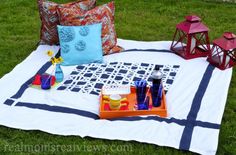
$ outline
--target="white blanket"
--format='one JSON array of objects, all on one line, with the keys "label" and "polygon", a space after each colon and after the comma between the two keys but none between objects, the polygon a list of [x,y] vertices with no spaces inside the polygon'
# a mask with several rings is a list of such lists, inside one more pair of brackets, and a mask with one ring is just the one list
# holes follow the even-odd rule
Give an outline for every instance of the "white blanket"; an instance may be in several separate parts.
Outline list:
[{"label": "white blanket", "polygon": [[[221,122],[223,114],[232,73],[232,69],[222,71],[210,65],[205,58],[198,58],[190,60],[185,60],[169,51],[170,41],[154,42],[146,42],[132,41],[119,39],[117,43],[128,51],[122,53],[105,56],[105,69],[114,67],[121,72],[117,66],[125,66],[123,68],[126,79],[122,79],[121,82],[128,82],[132,84],[132,79],[128,79],[128,72],[132,72],[132,68],[127,69],[127,65],[137,66],[141,74],[132,76],[132,78],[143,78],[141,70],[145,70],[145,74],[149,73],[146,67],[153,68],[154,64],[160,65],[165,75],[164,85],[167,92],[167,102],[168,118],[161,118],[157,116],[136,117],[122,118],[110,120],[100,120],[98,116],[99,96],[95,94],[99,92],[101,85],[95,84],[111,81],[115,82],[114,78],[110,77],[99,81],[91,82],[93,76],[99,80],[103,73],[106,78],[107,73],[103,66],[96,64],[84,65],[85,68],[82,72],[77,66],[66,67],[62,67],[65,77],[63,82],[50,90],[45,91],[29,87],[28,86],[31,81],[33,76],[37,73],[51,72],[52,66],[48,63],[49,57],[45,54],[47,50],[59,51],[57,46],[40,46],[34,51],[21,63],[15,67],[13,71],[1,78],[0,83],[0,124],[9,127],[27,130],[39,130],[54,134],[63,135],[78,135],[82,137],[88,136],[97,138],[125,140],[126,141],[132,140],[164,146],[169,146],[179,149],[188,150],[203,154],[215,154],[217,149],[219,132]],[[96,76],[92,75],[86,78],[84,74],[89,73],[89,67],[97,67]],[[79,83],[85,81],[87,86],[81,86]],[[97,70],[103,68],[101,72]]]}]

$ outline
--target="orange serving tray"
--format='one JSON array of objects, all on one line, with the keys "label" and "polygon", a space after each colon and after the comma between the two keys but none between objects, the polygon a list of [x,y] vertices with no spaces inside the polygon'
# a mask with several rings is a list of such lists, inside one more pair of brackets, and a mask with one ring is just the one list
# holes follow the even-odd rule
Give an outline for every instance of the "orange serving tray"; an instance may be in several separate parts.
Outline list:
[{"label": "orange serving tray", "polygon": [[[157,115],[161,117],[167,117],[167,113],[166,100],[164,89],[163,92],[162,99],[160,107],[152,107],[151,109],[147,110],[137,110],[135,109],[136,99],[136,91],[135,87],[131,87],[131,93],[128,95],[126,97],[129,102],[128,107],[126,110],[105,110],[105,107],[104,109],[106,103],[103,102],[103,93],[100,97],[100,106],[99,113],[100,119],[106,119],[115,118],[132,116],[149,115]],[[150,91],[148,91],[148,96],[150,96],[150,99],[149,104],[152,104],[151,95]]]}]

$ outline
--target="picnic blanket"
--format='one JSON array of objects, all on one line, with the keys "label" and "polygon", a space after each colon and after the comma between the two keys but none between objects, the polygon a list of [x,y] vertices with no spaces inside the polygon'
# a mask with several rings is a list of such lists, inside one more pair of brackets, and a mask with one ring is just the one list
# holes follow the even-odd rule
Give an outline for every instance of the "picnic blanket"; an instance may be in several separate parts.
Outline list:
[{"label": "picnic blanket", "polygon": [[[178,149],[187,150],[203,154],[215,154],[217,149],[220,126],[226,102],[228,90],[232,74],[232,69],[222,71],[214,67],[207,62],[205,58],[198,58],[190,60],[185,60],[169,51],[171,41],[149,42],[134,41],[119,39],[117,43],[126,49],[124,52],[105,56],[104,63],[100,64],[93,63],[76,66],[63,66],[62,69],[64,73],[64,81],[47,91],[33,88],[30,85],[36,73],[51,73],[53,67],[49,61],[49,57],[45,54],[47,50],[58,51],[59,47],[55,46],[51,46],[41,45],[26,58],[23,62],[18,65],[9,73],[0,79],[0,124],[9,127],[27,130],[39,130],[54,134],[63,135],[78,135],[82,137],[86,136],[105,139],[130,141],[131,140],[165,146],[173,147]],[[146,78],[150,83],[150,74],[155,65],[159,65],[164,75],[163,82],[166,93],[168,116],[167,118],[161,118],[157,116],[140,116],[112,119],[107,120],[99,119],[99,95],[101,88],[104,84],[133,84],[134,80]]]}]

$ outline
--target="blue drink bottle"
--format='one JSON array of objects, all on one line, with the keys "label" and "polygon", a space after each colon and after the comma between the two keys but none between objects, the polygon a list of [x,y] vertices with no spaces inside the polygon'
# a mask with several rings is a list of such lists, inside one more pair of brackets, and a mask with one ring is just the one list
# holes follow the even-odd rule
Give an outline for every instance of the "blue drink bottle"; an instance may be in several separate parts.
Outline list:
[{"label": "blue drink bottle", "polygon": [[155,68],[151,75],[152,81],[151,93],[152,97],[152,102],[154,107],[159,107],[161,105],[162,93],[162,84],[161,86],[163,74],[162,73],[160,70],[159,66],[157,65],[155,65]]},{"label": "blue drink bottle", "polygon": [[60,64],[56,64],[56,68],[55,73],[56,82],[62,82],[64,78],[64,75],[62,70]]}]

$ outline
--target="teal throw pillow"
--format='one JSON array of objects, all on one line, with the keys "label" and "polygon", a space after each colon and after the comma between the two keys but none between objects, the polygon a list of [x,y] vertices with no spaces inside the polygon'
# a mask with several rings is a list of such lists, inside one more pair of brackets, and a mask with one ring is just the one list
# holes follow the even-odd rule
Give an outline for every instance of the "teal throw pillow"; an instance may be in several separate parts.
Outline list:
[{"label": "teal throw pillow", "polygon": [[101,36],[102,24],[100,23],[98,24],[89,25],[83,26],[64,26],[58,25],[58,31],[60,44],[61,52],[61,56],[63,59],[62,65],[66,66],[93,63],[103,63],[102,42]]}]

